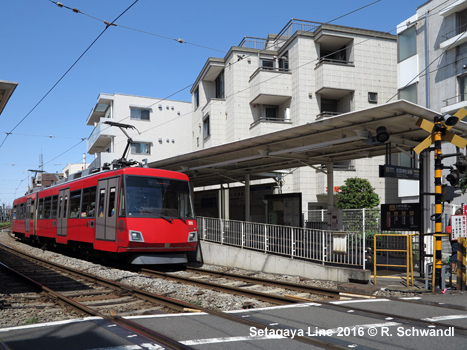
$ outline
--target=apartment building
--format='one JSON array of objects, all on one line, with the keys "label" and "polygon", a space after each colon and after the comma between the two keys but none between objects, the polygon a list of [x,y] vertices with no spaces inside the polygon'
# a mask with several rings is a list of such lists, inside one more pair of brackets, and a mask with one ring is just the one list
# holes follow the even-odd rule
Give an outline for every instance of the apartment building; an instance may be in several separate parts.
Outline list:
[{"label": "apartment building", "polygon": [[[143,163],[171,157],[191,151],[191,132],[190,128],[192,116],[191,109],[191,103],[187,102],[119,94],[106,94],[100,93],[96,102],[87,119],[87,124],[95,127],[87,141],[87,150],[88,154],[94,154],[95,158],[90,167],[100,167],[122,157],[127,146],[127,134],[132,140],[127,153],[127,158]],[[118,127],[105,124],[110,121],[129,125],[133,128],[124,128],[123,131]]]},{"label": "apartment building", "polygon": [[[398,25],[398,63],[397,68],[399,97],[426,107],[443,114],[454,114],[461,108],[467,108],[467,0],[432,0],[421,4],[415,11],[415,15]],[[465,150],[457,150],[455,146],[448,143],[443,143],[443,153],[448,154],[462,151],[465,155]],[[433,162],[427,166],[426,179],[434,179]],[[444,165],[451,165],[456,161],[455,157],[443,159]],[[450,170],[443,170],[443,183],[446,183],[445,178]],[[456,199],[455,203],[465,202],[465,196]],[[433,187],[433,180],[426,185]],[[426,188],[426,192],[433,192],[430,188]]]},{"label": "apartment building", "polygon": [[[292,19],[278,34],[270,34],[265,38],[245,37],[238,46],[233,46],[223,58],[209,58],[191,88],[193,111],[192,149],[198,150],[297,126],[344,113],[372,107],[386,102],[397,94],[397,37],[390,34],[369,30]],[[325,208],[327,201],[326,175],[318,168],[305,167],[286,170],[290,172],[275,184],[285,193],[302,192],[302,209]],[[334,164],[334,192],[349,177],[360,177],[369,179],[383,202],[398,202],[397,181],[379,178],[378,166],[385,161],[379,157]]]}]

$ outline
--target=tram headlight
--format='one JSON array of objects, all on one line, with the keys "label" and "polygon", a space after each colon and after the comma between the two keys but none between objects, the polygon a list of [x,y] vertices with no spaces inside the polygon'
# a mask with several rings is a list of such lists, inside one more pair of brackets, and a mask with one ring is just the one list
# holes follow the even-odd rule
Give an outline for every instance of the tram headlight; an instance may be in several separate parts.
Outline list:
[{"label": "tram headlight", "polygon": [[191,232],[189,232],[188,240],[189,242],[196,241],[197,241],[197,232],[195,231]]},{"label": "tram headlight", "polygon": [[129,233],[129,240],[133,242],[144,242],[144,239],[142,233],[138,231],[134,231],[130,230]]}]

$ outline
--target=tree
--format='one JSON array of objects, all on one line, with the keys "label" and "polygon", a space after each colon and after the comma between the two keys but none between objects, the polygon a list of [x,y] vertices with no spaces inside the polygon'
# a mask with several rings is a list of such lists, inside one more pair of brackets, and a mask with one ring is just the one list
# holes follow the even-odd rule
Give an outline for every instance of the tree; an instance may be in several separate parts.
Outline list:
[{"label": "tree", "polygon": [[345,185],[340,187],[337,196],[337,200],[335,204],[336,207],[342,209],[350,209],[373,208],[379,205],[380,201],[379,196],[375,193],[373,188],[368,180],[359,178],[350,178],[345,181]]}]

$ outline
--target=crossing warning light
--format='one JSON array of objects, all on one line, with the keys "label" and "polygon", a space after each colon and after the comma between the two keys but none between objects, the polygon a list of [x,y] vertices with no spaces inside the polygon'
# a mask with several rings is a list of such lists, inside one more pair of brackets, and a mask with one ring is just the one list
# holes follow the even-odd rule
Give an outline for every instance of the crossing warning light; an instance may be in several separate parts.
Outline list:
[{"label": "crossing warning light", "polygon": [[446,180],[453,186],[457,187],[459,184],[460,180],[464,177],[465,177],[467,168],[467,160],[465,156],[463,155],[459,155],[457,160],[455,164],[451,168],[450,172],[451,173],[446,176]]},{"label": "crossing warning light", "polygon": [[[449,130],[467,115],[467,110],[464,108],[462,108],[453,115],[440,115],[435,117],[436,120],[438,120],[438,124],[442,125],[443,132],[441,136],[441,140],[449,142],[460,148],[465,148],[467,145],[467,140],[457,135]],[[419,155],[423,150],[427,148],[433,144],[434,140],[435,124],[423,118],[419,118],[415,124],[431,134],[413,149]]]}]

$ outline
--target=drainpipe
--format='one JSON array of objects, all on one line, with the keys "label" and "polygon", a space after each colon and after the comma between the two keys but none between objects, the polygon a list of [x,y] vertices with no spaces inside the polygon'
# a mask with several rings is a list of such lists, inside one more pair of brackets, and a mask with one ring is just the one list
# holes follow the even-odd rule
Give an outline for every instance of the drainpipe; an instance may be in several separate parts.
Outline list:
[{"label": "drainpipe", "polygon": [[425,57],[426,77],[425,81],[426,85],[425,89],[426,99],[426,108],[430,108],[430,77],[429,70],[428,68],[430,64],[429,59],[429,10],[427,10],[425,17]]}]

